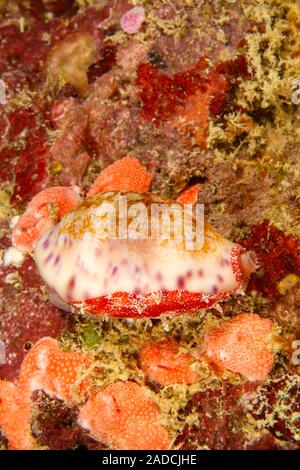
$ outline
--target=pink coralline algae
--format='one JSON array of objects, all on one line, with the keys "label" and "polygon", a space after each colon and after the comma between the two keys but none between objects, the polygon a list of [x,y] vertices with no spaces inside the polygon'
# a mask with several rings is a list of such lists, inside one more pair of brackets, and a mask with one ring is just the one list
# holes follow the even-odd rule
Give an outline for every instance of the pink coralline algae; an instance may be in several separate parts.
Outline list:
[{"label": "pink coralline algae", "polygon": [[128,11],[122,16],[121,21],[120,23],[123,30],[124,31],[129,34],[134,34],[138,32],[145,18],[144,8],[140,6],[137,6]]}]

